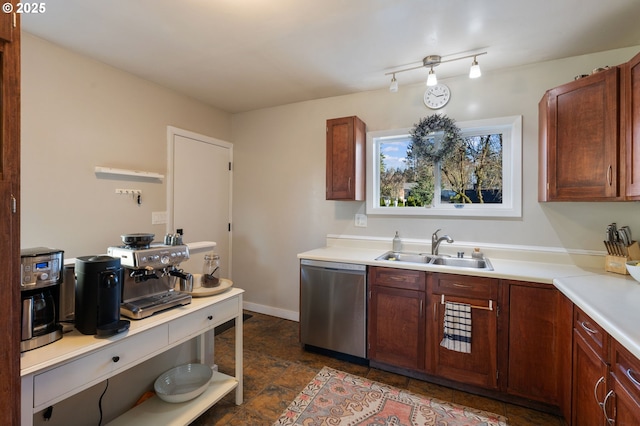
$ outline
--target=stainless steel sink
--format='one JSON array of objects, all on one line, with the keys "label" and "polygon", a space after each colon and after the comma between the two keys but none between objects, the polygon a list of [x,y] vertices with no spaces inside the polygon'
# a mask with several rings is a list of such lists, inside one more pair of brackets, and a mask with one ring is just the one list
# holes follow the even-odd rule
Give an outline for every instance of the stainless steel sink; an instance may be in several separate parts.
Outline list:
[{"label": "stainless steel sink", "polygon": [[415,263],[429,263],[433,260],[434,256],[429,255],[421,253],[396,252],[390,251],[375,259],[378,260],[382,260],[395,261]]},{"label": "stainless steel sink", "polygon": [[445,257],[438,257],[433,260],[432,265],[441,265],[445,266],[458,267],[478,269],[493,270],[492,266],[488,259],[465,258]]},{"label": "stainless steel sink", "polygon": [[432,255],[424,253],[396,252],[390,251],[378,257],[374,260],[427,264],[437,266],[446,266],[462,268],[466,268],[488,270],[494,270],[489,260],[485,258],[481,259],[471,258],[461,258],[451,257],[444,255]]}]

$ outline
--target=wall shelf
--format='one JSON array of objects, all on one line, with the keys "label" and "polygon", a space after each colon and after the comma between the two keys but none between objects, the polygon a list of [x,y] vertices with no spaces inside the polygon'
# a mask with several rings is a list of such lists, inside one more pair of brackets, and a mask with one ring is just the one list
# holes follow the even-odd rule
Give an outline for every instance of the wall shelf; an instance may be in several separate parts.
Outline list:
[{"label": "wall shelf", "polygon": [[122,176],[135,178],[139,179],[150,180],[160,180],[164,179],[164,175],[162,174],[152,172],[133,170],[112,168],[99,166],[95,166],[95,173],[98,175],[103,175]]}]

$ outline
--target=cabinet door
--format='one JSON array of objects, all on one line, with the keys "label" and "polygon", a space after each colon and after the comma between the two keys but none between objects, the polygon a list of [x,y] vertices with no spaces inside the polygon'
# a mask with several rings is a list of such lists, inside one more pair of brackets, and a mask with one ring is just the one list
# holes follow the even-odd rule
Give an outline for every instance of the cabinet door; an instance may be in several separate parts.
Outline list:
[{"label": "cabinet door", "polygon": [[424,292],[372,285],[370,292],[370,297],[368,323],[369,359],[394,366],[415,370],[424,371],[425,349],[425,322],[424,318],[425,298]]},{"label": "cabinet door", "polygon": [[626,192],[627,198],[640,200],[640,53],[626,63],[623,69],[623,86],[625,90],[624,109],[624,119],[626,159]]},{"label": "cabinet door", "polygon": [[640,402],[632,396],[632,394],[616,377],[612,375],[611,379],[614,407],[611,409],[611,404],[607,404],[607,413],[608,417],[616,416],[614,424],[618,426],[635,426],[640,425]]},{"label": "cabinet door", "polygon": [[539,197],[540,201],[567,201],[612,200],[620,197],[620,168],[618,162],[620,153],[619,120],[619,68],[615,67],[610,69],[550,90],[543,97],[540,107],[540,177],[543,181],[539,185],[540,192]]},{"label": "cabinet door", "polygon": [[[430,308],[430,328],[428,348],[428,371],[435,375],[467,384],[496,390],[498,386],[497,347],[497,305],[498,285],[497,280],[489,278],[435,273],[428,278],[428,286],[431,297]],[[446,305],[442,303],[444,294],[444,301],[463,303],[471,305],[471,353],[463,353],[444,348],[441,343],[444,337],[444,318]],[[490,300],[492,304],[492,310],[488,309]]]},{"label": "cabinet door", "polygon": [[507,393],[516,395],[557,406],[568,406],[569,394],[571,353],[572,305],[553,285],[511,282],[505,282],[504,290],[508,292],[508,354]]},{"label": "cabinet door", "polygon": [[615,425],[640,425],[640,360],[631,353],[617,341],[613,341],[612,345],[611,376],[611,383],[614,394],[614,407],[607,403],[607,414],[609,418],[615,415]]},{"label": "cabinet door", "polygon": [[599,404],[604,402],[607,390],[608,366],[589,345],[587,341],[578,331],[574,331],[573,356],[572,419],[572,425],[589,426],[601,426],[605,424],[604,413]]},{"label": "cabinet door", "polygon": [[[430,309],[433,316],[431,323],[432,327],[430,334],[433,338],[429,346],[432,358],[432,370],[435,375],[467,384],[492,389],[497,389],[497,324],[495,306],[493,310],[471,308],[472,329],[471,334],[471,353],[464,353],[446,349],[440,345],[444,337],[444,325],[445,307],[439,296],[433,298]],[[459,297],[446,297],[449,301],[469,304],[473,306],[487,306],[487,300]]]},{"label": "cabinet door", "polygon": [[365,125],[358,117],[354,116],[327,120],[326,133],[326,200],[350,200],[361,201],[365,199],[365,150],[366,134]]}]

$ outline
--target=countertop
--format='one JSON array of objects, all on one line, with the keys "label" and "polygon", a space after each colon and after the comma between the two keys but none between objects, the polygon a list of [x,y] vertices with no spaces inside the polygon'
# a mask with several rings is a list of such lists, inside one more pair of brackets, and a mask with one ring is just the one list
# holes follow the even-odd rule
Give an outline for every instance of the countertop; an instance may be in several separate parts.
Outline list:
[{"label": "countertop", "polygon": [[378,248],[331,245],[297,254],[299,259],[319,260],[418,270],[507,279],[554,285],[577,306],[605,329],[608,333],[633,354],[640,359],[640,284],[631,277],[604,271],[604,257],[602,261],[602,268],[590,266],[579,266],[569,263],[548,262],[541,256],[531,255],[531,260],[509,259],[487,256],[493,267],[492,271],[392,261],[380,261],[374,260],[389,250]]},{"label": "countertop", "polygon": [[640,283],[628,276],[604,272],[600,274],[577,277],[571,277],[554,279],[554,285],[576,305],[607,331],[607,332],[640,360]]}]

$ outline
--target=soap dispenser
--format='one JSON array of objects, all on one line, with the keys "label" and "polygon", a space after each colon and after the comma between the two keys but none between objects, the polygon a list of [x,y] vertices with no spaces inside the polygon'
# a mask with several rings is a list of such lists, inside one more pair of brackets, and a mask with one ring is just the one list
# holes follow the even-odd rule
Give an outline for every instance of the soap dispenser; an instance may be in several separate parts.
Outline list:
[{"label": "soap dispenser", "polygon": [[398,233],[398,231],[396,231],[395,236],[393,239],[393,251],[396,252],[400,252],[402,248],[402,243]]},{"label": "soap dispenser", "polygon": [[472,258],[477,259],[482,259],[484,258],[484,254],[480,251],[480,248],[475,248],[473,252],[472,253]]}]

